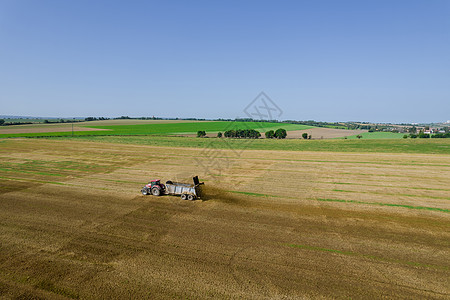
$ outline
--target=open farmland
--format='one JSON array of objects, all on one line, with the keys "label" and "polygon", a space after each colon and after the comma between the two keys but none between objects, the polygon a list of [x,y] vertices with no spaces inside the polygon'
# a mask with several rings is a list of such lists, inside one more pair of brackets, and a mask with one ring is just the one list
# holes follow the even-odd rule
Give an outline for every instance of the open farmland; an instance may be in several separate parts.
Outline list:
[{"label": "open farmland", "polygon": [[356,130],[340,129],[320,127],[314,127],[301,130],[290,131],[287,138],[294,139],[301,139],[303,133],[307,133],[307,134],[312,136],[312,139],[325,139],[345,137],[351,136],[355,136],[359,134],[367,132],[367,130]]},{"label": "open farmland", "polygon": [[[214,161],[208,163],[203,149],[108,143],[104,141],[17,139],[0,141],[0,297],[9,298],[269,298],[370,298],[381,297],[446,299],[450,297],[449,227],[450,223],[450,154],[448,149],[439,154],[409,153],[379,153],[347,152],[247,150],[237,155],[233,150],[220,150]],[[184,201],[172,196],[156,197],[139,195],[140,188],[151,178],[186,180],[196,173],[205,181],[206,201]],[[200,156],[210,168],[205,170],[196,160]],[[217,171],[215,162],[225,167]]]},{"label": "open farmland", "polygon": [[[211,133],[233,129],[257,129],[263,134],[268,130],[282,128],[288,130],[300,130],[314,128],[311,126],[296,124],[261,122],[215,121],[187,121],[179,122],[175,120],[143,120],[139,122],[141,120],[108,120],[106,121],[99,121],[75,123],[74,134],[78,136],[107,135],[178,135],[195,134],[200,130],[204,130]],[[17,137],[63,136],[72,136],[71,124],[64,124],[38,124],[28,125],[6,126],[0,129],[0,138]]]},{"label": "open farmland", "polygon": [[[300,125],[305,127],[298,127],[302,129],[295,130],[295,127],[293,128],[289,126],[287,133],[287,139],[303,139],[302,134],[305,133],[312,136],[311,139],[327,139],[340,138],[352,136],[352,138],[358,134],[367,132],[367,130],[358,130],[340,129],[320,127],[316,127]],[[207,133],[207,137],[216,137],[218,133],[212,132],[214,133]],[[196,134],[183,134],[183,136],[192,137],[196,137]],[[263,130],[261,133],[261,138],[266,138]],[[282,123],[278,128],[283,128],[285,127]]]},{"label": "open farmland", "polygon": [[450,151],[450,139],[370,139],[366,140],[350,139],[346,140],[342,139],[314,140],[292,139],[281,140],[273,139],[261,139],[249,140],[243,139],[211,138],[199,138],[179,136],[76,136],[74,137],[54,137],[51,139],[79,141],[86,141],[108,143],[114,143],[155,146],[178,147],[201,148],[252,150],[309,151],[338,152],[365,152],[388,153],[410,153],[433,154],[448,154]]},{"label": "open farmland", "polygon": [[[44,136],[49,135],[46,133],[55,133],[72,132],[72,123],[73,125],[74,132],[104,130],[111,131],[111,129],[92,128],[88,126],[105,126],[128,125],[126,126],[134,125],[157,124],[183,123],[187,121],[175,120],[148,120],[126,119],[119,119],[117,120],[107,120],[83,122],[67,123],[43,123],[41,122],[33,124],[12,125],[0,127],[0,137],[11,137],[20,136],[24,137],[29,136]],[[194,123],[198,121],[190,121]]]},{"label": "open farmland", "polygon": [[[208,137],[216,137],[218,132],[223,132],[230,129],[255,129],[259,131],[263,138],[266,131],[281,128],[287,129],[288,134],[287,139],[301,139],[303,132],[312,135],[312,139],[327,139],[348,137],[351,139],[356,138],[356,135],[361,134],[366,139],[402,138],[404,134],[396,134],[385,132],[368,133],[367,130],[353,130],[319,127],[297,124],[282,123],[258,122],[218,121],[162,120],[147,120],[122,119],[118,120],[109,120],[82,122],[73,123],[74,136],[97,136],[160,135],[167,136],[174,135],[192,137],[196,136],[197,131],[201,130],[205,130]],[[72,136],[72,123],[51,123],[47,124],[35,124],[4,126],[0,127],[0,138],[31,137]]]}]

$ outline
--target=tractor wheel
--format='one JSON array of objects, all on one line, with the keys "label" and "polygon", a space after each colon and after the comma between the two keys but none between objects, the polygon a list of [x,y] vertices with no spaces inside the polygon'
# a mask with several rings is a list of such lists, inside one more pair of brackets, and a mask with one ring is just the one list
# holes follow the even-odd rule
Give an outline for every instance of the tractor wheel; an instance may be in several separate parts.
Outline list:
[{"label": "tractor wheel", "polygon": [[145,188],[141,190],[142,194],[144,195],[148,195],[149,193],[148,194],[148,189]]},{"label": "tractor wheel", "polygon": [[153,189],[152,187],[151,193],[152,191],[152,195],[157,196],[161,195],[160,194],[160,190],[158,188],[154,187]]},{"label": "tractor wheel", "polygon": [[191,201],[194,200],[194,196],[191,194],[190,193],[187,197],[187,199]]},{"label": "tractor wheel", "polygon": [[187,195],[185,194],[181,194],[181,198],[182,200],[186,200],[187,199]]}]

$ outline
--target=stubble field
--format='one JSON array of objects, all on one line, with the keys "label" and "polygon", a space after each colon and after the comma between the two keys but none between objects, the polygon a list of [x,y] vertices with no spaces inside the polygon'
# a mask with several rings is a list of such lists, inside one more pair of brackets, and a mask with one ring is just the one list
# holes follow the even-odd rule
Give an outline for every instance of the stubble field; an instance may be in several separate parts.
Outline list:
[{"label": "stubble field", "polygon": [[[249,150],[241,151],[218,149],[208,158],[204,149],[167,147],[72,140],[33,140],[0,140],[0,297],[9,298],[190,298],[346,298],[363,299],[379,297],[449,299],[450,217],[450,154]],[[196,174],[205,182],[204,201],[186,201],[170,196],[156,197],[139,195],[140,188],[151,179],[185,181]]]}]

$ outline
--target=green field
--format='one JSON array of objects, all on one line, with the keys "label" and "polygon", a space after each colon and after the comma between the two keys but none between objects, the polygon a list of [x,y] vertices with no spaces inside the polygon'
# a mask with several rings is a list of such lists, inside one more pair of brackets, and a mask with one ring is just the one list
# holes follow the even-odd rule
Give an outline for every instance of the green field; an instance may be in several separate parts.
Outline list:
[{"label": "green field", "polygon": [[[89,128],[104,129],[100,131],[77,131],[73,134],[80,136],[80,135],[89,136],[95,135],[99,136],[120,135],[162,135],[185,134],[193,134],[202,129],[208,133],[214,133],[231,129],[255,129],[264,134],[264,132],[272,129],[275,130],[279,128],[283,128],[287,130],[300,130],[312,128],[312,126],[296,124],[274,123],[270,123],[222,121],[213,121],[209,122],[162,123],[150,124],[128,125],[93,126],[80,126]],[[59,136],[71,136],[72,132],[54,132],[38,133],[0,134],[0,138],[19,137]]]},{"label": "green field", "polygon": [[157,135],[180,134],[193,134],[200,130],[204,130],[211,133],[216,133],[220,131],[224,131],[230,129],[255,129],[264,132],[271,129],[283,128],[287,130],[301,130],[311,128],[313,128],[313,126],[294,124],[273,123],[243,122],[213,121],[211,122],[195,122],[177,123],[130,125],[98,126],[84,126],[87,127],[101,129],[112,130],[114,134],[123,135],[133,134],[134,135]]},{"label": "green field", "polygon": [[[360,134],[362,137],[362,139],[401,139],[406,134],[404,133],[403,133],[383,132],[367,132]],[[355,135],[347,137],[347,139],[357,139],[357,135]]]},{"label": "green field", "polygon": [[171,136],[80,136],[76,137],[55,137],[50,139],[73,140],[114,143],[173,147],[206,148],[229,149],[277,150],[292,151],[316,151],[339,152],[371,152],[394,153],[415,153],[438,154],[450,154],[450,139],[388,139],[360,140],[356,139],[352,140],[335,139],[323,140],[311,140],[289,139],[283,140],[263,139],[249,140],[220,138],[203,138]]}]

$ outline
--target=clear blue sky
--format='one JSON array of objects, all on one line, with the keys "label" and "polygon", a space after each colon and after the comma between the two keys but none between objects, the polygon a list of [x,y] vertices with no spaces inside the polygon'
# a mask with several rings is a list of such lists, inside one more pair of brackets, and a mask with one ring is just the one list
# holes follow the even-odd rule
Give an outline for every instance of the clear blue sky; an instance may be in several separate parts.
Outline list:
[{"label": "clear blue sky", "polygon": [[231,118],[244,116],[243,109],[261,91],[265,91],[283,111],[282,119],[338,121],[421,122],[450,120],[450,0],[442,0],[302,1],[96,1],[0,0],[0,115],[68,116],[161,116],[166,117]]}]

